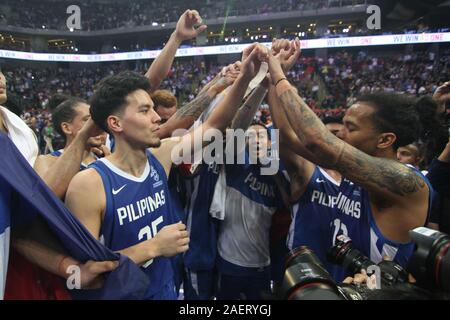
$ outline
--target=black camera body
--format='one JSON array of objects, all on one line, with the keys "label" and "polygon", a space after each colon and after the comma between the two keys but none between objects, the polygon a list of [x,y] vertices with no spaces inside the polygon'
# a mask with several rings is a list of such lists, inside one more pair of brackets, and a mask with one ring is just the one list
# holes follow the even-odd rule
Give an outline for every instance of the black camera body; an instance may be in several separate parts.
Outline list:
[{"label": "black camera body", "polygon": [[351,247],[352,242],[350,238],[344,235],[337,236],[335,245],[328,252],[327,257],[330,262],[343,266],[352,275],[359,273],[363,270],[369,273],[375,264],[380,270],[379,278],[380,276],[380,288],[388,287],[396,284],[408,282],[408,274],[403,267],[390,260],[384,260],[377,264],[373,262],[359,251]]},{"label": "black camera body", "polygon": [[[286,260],[286,268],[281,290],[280,299],[297,300],[364,300],[371,295],[372,290],[364,286],[336,284],[313,251],[305,246],[300,246],[290,252]],[[417,281],[417,285],[413,288],[424,288],[439,293],[450,292],[450,236],[428,228],[421,227],[410,231],[410,235],[416,246],[408,265],[407,269]],[[380,284],[376,289],[395,289],[397,285],[408,285],[408,272],[399,265],[392,261],[383,261],[376,264],[356,249],[351,247],[351,240],[347,237],[342,235],[337,237],[335,245],[329,251],[327,257],[330,261],[343,266],[352,274],[359,273],[363,270],[379,269]]]},{"label": "black camera body", "polygon": [[450,236],[441,232],[431,229],[423,227],[419,227],[408,232],[416,245],[415,250],[408,264],[407,268],[417,281],[418,285],[425,288],[433,290],[439,290],[445,292],[450,292]]},{"label": "black camera body", "polygon": [[337,285],[334,281],[331,276],[321,263],[319,259],[312,250],[305,246],[300,246],[290,252],[286,260],[286,268],[281,290],[281,299],[296,300],[365,300],[365,288],[357,288],[351,285]]}]

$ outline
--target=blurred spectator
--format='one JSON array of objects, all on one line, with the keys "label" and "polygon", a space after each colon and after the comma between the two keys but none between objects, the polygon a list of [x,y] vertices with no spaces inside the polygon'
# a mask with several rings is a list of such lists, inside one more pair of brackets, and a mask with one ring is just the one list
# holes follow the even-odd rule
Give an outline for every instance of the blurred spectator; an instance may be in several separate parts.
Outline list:
[{"label": "blurred spectator", "polygon": [[[349,6],[364,3],[364,0],[354,1],[347,3],[339,1],[318,0],[314,1],[302,0],[270,0],[228,1],[212,1],[192,0],[188,2],[177,0],[168,0],[164,1],[150,0],[120,1],[97,2],[85,0],[81,0],[76,3],[80,7],[82,18],[82,30],[100,30],[141,26],[160,24],[177,21],[179,16],[188,9],[201,9],[201,14],[204,19],[211,19],[226,16],[233,16],[269,14],[275,12],[280,12],[314,10],[320,10],[332,7]],[[66,12],[68,6],[73,5],[72,1],[65,0],[57,1],[43,0],[38,2],[22,0],[3,0],[0,9],[0,24],[30,28],[67,30],[66,20],[69,15]],[[49,8],[53,9],[54,14],[49,14]]]}]

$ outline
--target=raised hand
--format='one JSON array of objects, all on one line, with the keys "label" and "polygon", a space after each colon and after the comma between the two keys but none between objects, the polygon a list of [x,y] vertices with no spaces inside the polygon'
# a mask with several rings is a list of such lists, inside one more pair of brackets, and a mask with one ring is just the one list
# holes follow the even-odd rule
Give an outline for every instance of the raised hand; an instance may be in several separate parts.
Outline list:
[{"label": "raised hand", "polygon": [[94,123],[94,122],[90,117],[86,122],[78,133],[82,138],[85,142],[86,150],[92,151],[98,156],[105,156],[110,154],[110,151],[104,146],[106,141],[106,133]]},{"label": "raised hand", "polygon": [[259,70],[262,62],[268,61],[269,57],[269,52],[268,48],[258,43],[254,43],[244,49],[242,57],[241,72],[242,76],[248,79],[251,79],[255,77]]},{"label": "raised hand", "polygon": [[101,128],[96,125],[92,119],[93,118],[89,118],[84,124],[83,126],[78,133],[80,135],[81,135],[87,139],[91,137],[94,137],[99,136],[105,133]]},{"label": "raised hand", "polygon": [[272,55],[276,57],[280,62],[282,68],[285,73],[289,71],[296,63],[301,52],[300,42],[298,38],[291,41],[284,39],[274,39],[272,43],[271,51]]},{"label": "raised hand", "polygon": [[217,94],[221,92],[231,85],[232,85],[239,75],[240,73],[240,67],[241,63],[242,62],[238,61],[225,67],[222,70],[219,74],[219,79],[214,85],[215,90],[216,88]]},{"label": "raised hand", "polygon": [[87,141],[87,146],[89,150],[99,157],[105,157],[111,154],[111,152],[106,145],[105,146],[107,134],[105,133],[102,134],[94,137],[89,138]]},{"label": "raised hand", "polygon": [[[201,33],[206,30],[207,26],[202,23],[202,19],[197,10],[186,10],[181,16],[178,21],[176,27],[175,34],[178,40],[181,41],[189,40],[197,37]],[[197,25],[201,25],[197,27]]]},{"label": "raised hand", "polygon": [[439,87],[438,87],[433,96],[433,98],[438,104],[440,108],[439,107],[438,113],[441,113],[445,112],[445,103],[450,100],[450,81],[448,81]]}]

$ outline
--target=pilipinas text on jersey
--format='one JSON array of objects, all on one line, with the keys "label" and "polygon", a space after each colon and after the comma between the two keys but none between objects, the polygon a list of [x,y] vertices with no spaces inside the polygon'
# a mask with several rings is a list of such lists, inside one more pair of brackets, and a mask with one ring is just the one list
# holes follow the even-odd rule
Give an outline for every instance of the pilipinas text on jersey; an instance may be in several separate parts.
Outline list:
[{"label": "pilipinas text on jersey", "polygon": [[[102,178],[106,196],[106,206],[105,215],[101,229],[101,239],[107,247],[115,251],[130,247],[154,237],[158,231],[165,226],[174,222],[166,175],[162,166],[156,158],[148,150],[148,162],[141,177],[135,177],[121,170],[104,158],[95,162],[90,166],[98,172]],[[173,279],[173,272],[169,258],[159,257],[146,262],[142,267],[150,279],[150,287],[146,297],[150,298]]]},{"label": "pilipinas text on jersey", "polygon": [[378,263],[386,256],[403,266],[405,266],[414,249],[413,243],[397,243],[386,238],[377,227],[373,216],[367,191],[361,187],[344,178],[338,183],[320,167],[316,167],[304,193],[292,208],[292,220],[288,240],[288,248],[292,249],[304,245],[309,247],[313,250],[336,281],[342,281],[346,273],[344,269],[327,261],[326,254],[331,247],[335,245],[336,237],[342,234],[352,239],[353,247],[369,257],[373,262]]}]

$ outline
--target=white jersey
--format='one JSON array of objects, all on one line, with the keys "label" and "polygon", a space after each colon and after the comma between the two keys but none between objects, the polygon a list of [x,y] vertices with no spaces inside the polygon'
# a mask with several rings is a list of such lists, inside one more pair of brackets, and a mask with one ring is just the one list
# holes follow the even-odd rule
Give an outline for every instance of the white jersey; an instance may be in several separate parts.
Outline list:
[{"label": "white jersey", "polygon": [[269,176],[261,175],[261,168],[256,165],[246,165],[226,165],[226,195],[224,211],[224,219],[219,228],[218,247],[218,251],[221,258],[231,263],[242,267],[253,268],[264,267],[270,265],[269,240],[269,234],[271,223],[273,213],[281,206],[280,197],[277,190],[273,176]]}]

